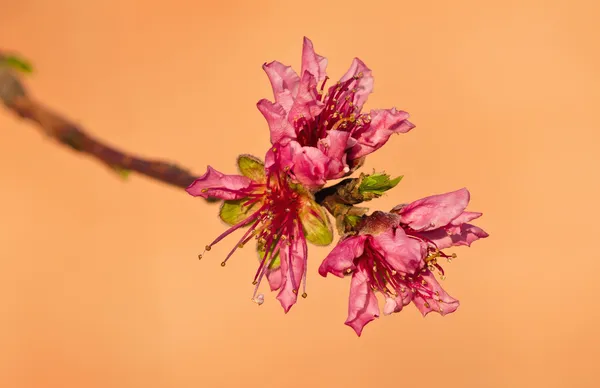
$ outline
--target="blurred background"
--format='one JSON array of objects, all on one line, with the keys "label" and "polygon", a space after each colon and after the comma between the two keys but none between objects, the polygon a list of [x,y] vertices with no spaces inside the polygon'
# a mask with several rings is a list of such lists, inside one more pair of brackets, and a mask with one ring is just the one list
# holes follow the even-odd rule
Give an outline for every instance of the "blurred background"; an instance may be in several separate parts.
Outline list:
[{"label": "blurred background", "polygon": [[600,380],[595,369],[599,355],[598,252],[592,245],[598,234],[600,72],[598,16],[600,7],[596,1],[312,1],[247,1],[23,0],[1,2],[0,23],[1,48],[18,51],[33,62],[37,72],[25,82],[34,98],[80,124],[94,136],[139,155],[175,161],[201,174],[209,164],[224,172],[235,173],[235,157],[242,152],[263,156],[268,143],[267,125],[254,103],[273,94],[261,64],[276,59],[299,69],[303,35],[311,37],[317,51],[329,59],[328,74],[336,81],[357,55],[374,71],[375,90],[366,107],[407,109],[417,127],[409,134],[393,137],[383,149],[369,158],[364,168],[406,175],[400,186],[369,206],[384,209],[428,195],[468,187],[473,197],[469,209],[485,213],[477,223],[492,235],[468,248],[456,249],[460,258],[445,266],[448,277],[443,286],[462,303],[455,315],[422,317],[414,307],[369,324],[360,339],[345,324],[349,279],[321,278],[316,269],[330,248],[311,248],[307,299],[299,301],[286,316],[270,292],[261,308],[250,301],[257,262],[251,250],[238,252],[224,269],[219,264],[236,240],[220,243],[200,262],[196,254],[225,228],[216,215],[217,208],[190,197],[183,191],[134,174],[126,183],[101,164],[58,145],[2,107],[0,116],[0,379],[2,387],[369,387],[373,386],[468,387],[598,387]]}]

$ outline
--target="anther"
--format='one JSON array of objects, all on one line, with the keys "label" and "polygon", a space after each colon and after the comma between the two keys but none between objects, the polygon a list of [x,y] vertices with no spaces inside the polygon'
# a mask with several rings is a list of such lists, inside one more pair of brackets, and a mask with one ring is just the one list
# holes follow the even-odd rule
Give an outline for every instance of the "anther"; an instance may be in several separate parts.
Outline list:
[{"label": "anther", "polygon": [[351,268],[347,268],[344,272],[347,276],[348,275],[352,273],[352,269]]},{"label": "anther", "polygon": [[297,295],[298,291],[297,289],[293,289],[292,291],[295,295],[296,293]]},{"label": "anther", "polygon": [[209,245],[208,244],[205,248],[206,251],[210,251],[211,250],[211,246]]},{"label": "anther", "polygon": [[198,259],[201,260],[203,256],[202,254],[198,254]]},{"label": "anther", "polygon": [[441,275],[440,278],[441,280],[445,280],[446,278],[446,276],[445,275]]},{"label": "anther", "polygon": [[430,304],[427,302],[425,302],[424,305],[426,308],[430,308]]},{"label": "anther", "polygon": [[397,272],[396,270],[392,270],[391,273],[392,276],[394,276],[398,273]]},{"label": "anther", "polygon": [[275,147],[273,147],[272,150],[272,152],[277,152],[277,148]]},{"label": "anther", "polygon": [[225,267],[226,263],[224,260],[222,263],[221,261],[221,266],[224,267]]},{"label": "anther", "polygon": [[457,254],[456,253],[452,253],[451,256],[451,258],[457,258]]},{"label": "anther", "polygon": [[258,284],[258,283],[255,279],[252,283],[252,285],[254,285]]},{"label": "anther", "polygon": [[424,280],[422,280],[421,283],[423,286],[427,286],[427,282]]},{"label": "anther", "polygon": [[202,189],[201,188],[201,192],[205,193],[209,190],[208,189],[204,189],[206,188]]},{"label": "anther", "polygon": [[307,298],[307,293],[305,292],[301,295],[302,297],[303,298]]}]

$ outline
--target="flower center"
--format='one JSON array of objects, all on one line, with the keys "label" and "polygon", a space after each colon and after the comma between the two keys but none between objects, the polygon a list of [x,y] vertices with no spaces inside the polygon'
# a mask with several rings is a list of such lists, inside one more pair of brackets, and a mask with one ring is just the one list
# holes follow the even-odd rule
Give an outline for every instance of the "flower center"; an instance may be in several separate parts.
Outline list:
[{"label": "flower center", "polygon": [[[448,256],[436,249],[432,249],[424,260],[426,265],[414,274],[409,274],[397,271],[386,261],[383,255],[367,242],[363,255],[354,261],[357,268],[368,276],[371,287],[373,291],[379,292],[387,298],[395,298],[401,295],[403,300],[410,295],[411,299],[418,298],[422,299],[426,308],[430,308],[429,300],[433,299],[437,302],[442,302],[440,298],[439,291],[432,290],[425,277],[431,274],[436,270],[439,270],[444,280],[443,269],[437,262],[438,258],[447,258],[449,261],[457,255]],[[345,273],[348,275],[352,273],[352,269],[347,269]],[[443,313],[442,306],[439,313]]]},{"label": "flower center", "polygon": [[339,82],[335,85],[329,88],[327,94],[323,95],[324,86],[328,78],[325,78],[318,93],[318,100],[324,104],[323,110],[315,117],[306,117],[302,115],[294,118],[294,125],[297,136],[297,141],[304,146],[311,146],[316,147],[319,141],[327,136],[327,132],[331,130],[337,130],[349,132],[364,131],[363,127],[368,126],[371,120],[369,114],[360,114],[360,108],[355,105],[353,101],[358,90],[357,88],[358,80],[364,75],[361,73],[343,82]]}]

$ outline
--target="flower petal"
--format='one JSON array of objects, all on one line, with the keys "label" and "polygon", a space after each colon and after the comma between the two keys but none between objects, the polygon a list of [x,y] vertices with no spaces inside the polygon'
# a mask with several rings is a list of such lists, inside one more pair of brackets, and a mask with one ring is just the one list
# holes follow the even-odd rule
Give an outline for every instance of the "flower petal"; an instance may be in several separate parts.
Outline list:
[{"label": "flower petal", "polygon": [[281,267],[278,268],[273,270],[269,270],[266,274],[270,286],[270,290],[273,291],[280,289],[283,283],[283,279],[281,271]]},{"label": "flower petal", "polygon": [[274,144],[285,139],[295,139],[296,133],[294,129],[287,120],[287,113],[281,105],[277,103],[273,103],[265,99],[261,99],[257,104],[257,107],[266,119],[270,129],[270,135],[271,143]]},{"label": "flower petal", "polygon": [[388,264],[396,271],[408,274],[415,273],[418,269],[422,267],[424,254],[422,245],[416,240],[407,236],[405,232],[400,228],[391,228],[386,231],[371,237],[370,243],[373,249],[383,255]]},{"label": "flower petal", "polygon": [[279,252],[281,260],[281,274],[283,279],[280,291],[277,297],[281,304],[285,313],[296,303],[299,289],[304,273],[307,257],[307,245],[303,234],[299,227],[295,226],[293,234],[290,239],[291,245],[283,244]]},{"label": "flower petal", "polygon": [[300,77],[296,73],[291,66],[287,66],[277,61],[263,64],[263,69],[266,73],[268,77],[272,87],[276,103],[280,104],[287,113],[290,109],[293,103],[294,96],[296,95],[300,81]]},{"label": "flower petal", "polygon": [[437,281],[434,276],[430,271],[427,271],[419,277],[425,282],[424,290],[417,289],[417,291],[413,296],[412,301],[423,316],[426,316],[429,312],[434,311],[444,315],[454,312],[459,306],[459,301],[453,298],[448,294],[445,291]]},{"label": "flower petal", "polygon": [[393,108],[382,110],[371,110],[370,114],[371,120],[369,124],[360,128],[360,132],[356,132],[352,135],[356,138],[357,144],[351,149],[351,158],[356,159],[367,155],[382,147],[389,139],[392,134],[397,133],[406,133],[416,126],[407,120],[410,115],[406,112],[397,110]]},{"label": "flower petal", "polygon": [[314,75],[307,71],[303,73],[296,97],[288,115],[288,121],[292,122],[300,117],[313,118],[320,114],[324,107],[324,102],[319,101],[316,87],[317,83]]},{"label": "flower petal", "polygon": [[304,36],[303,44],[302,57],[302,63],[301,70],[300,74],[303,75],[306,70],[315,76],[317,82],[323,81],[326,76],[327,59],[315,53],[313,45],[311,40]]},{"label": "flower petal", "polygon": [[326,174],[327,180],[342,178],[350,169],[346,162],[346,153],[352,138],[350,132],[333,130],[328,132],[327,136],[319,141],[318,147],[324,154],[330,158]]},{"label": "flower petal", "polygon": [[300,147],[299,152],[294,155],[293,166],[293,172],[299,182],[310,188],[322,187],[326,182],[327,173],[329,169],[330,158],[325,155],[322,151],[314,147]]},{"label": "flower petal", "polygon": [[482,213],[476,212],[472,212],[464,211],[461,215],[451,221],[451,225],[457,226],[474,220],[482,216]]},{"label": "flower petal", "polygon": [[461,215],[467,206],[470,198],[470,193],[464,188],[456,191],[427,197],[411,203],[401,208],[397,212],[401,218],[401,223],[405,224],[416,231],[427,231],[446,226],[453,220]]},{"label": "flower petal", "polygon": [[357,90],[355,94],[353,102],[358,111],[360,111],[367,100],[369,95],[373,90],[374,78],[373,80],[372,71],[359,59],[355,57],[348,71],[340,80],[340,82],[344,82],[355,76],[359,77],[357,81],[354,84],[353,88]]},{"label": "flower petal", "polygon": [[419,236],[427,239],[435,243],[438,249],[444,249],[453,246],[470,246],[475,241],[482,238],[486,238],[490,235],[482,229],[472,224],[465,223],[458,226],[450,225],[443,228],[418,233]]},{"label": "flower petal", "polygon": [[380,312],[376,296],[370,286],[368,276],[362,271],[358,271],[353,274],[350,287],[350,291],[348,312],[348,316],[345,324],[353,328],[358,336],[360,336],[365,325],[379,317]]},{"label": "flower petal", "polygon": [[199,196],[205,198],[216,198],[228,200],[233,200],[243,198],[247,196],[251,185],[253,181],[245,176],[235,175],[227,175],[223,174],[208,165],[206,173],[197,179],[185,189],[191,196]]},{"label": "flower petal", "polygon": [[327,256],[323,261],[319,268],[319,274],[324,277],[329,273],[339,277],[344,277],[345,271],[349,270],[354,271],[356,268],[354,264],[354,259],[363,255],[365,242],[369,236],[365,235],[348,237],[340,241]]}]

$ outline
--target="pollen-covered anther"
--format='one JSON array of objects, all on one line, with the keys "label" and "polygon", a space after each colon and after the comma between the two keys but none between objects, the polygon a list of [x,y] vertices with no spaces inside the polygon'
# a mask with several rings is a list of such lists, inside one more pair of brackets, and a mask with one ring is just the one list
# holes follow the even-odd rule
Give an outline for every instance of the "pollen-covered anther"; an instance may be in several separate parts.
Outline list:
[{"label": "pollen-covered anther", "polygon": [[430,308],[430,304],[427,302],[425,302],[424,305],[426,308]]},{"label": "pollen-covered anther", "polygon": [[211,250],[211,246],[210,245],[206,245],[205,248],[206,251],[210,251]]},{"label": "pollen-covered anther", "polygon": [[221,266],[224,267],[226,266],[226,262],[224,260],[222,263],[221,261]]},{"label": "pollen-covered anther", "polygon": [[421,283],[423,286],[427,286],[427,282],[423,279],[421,282]]},{"label": "pollen-covered anther", "polygon": [[238,248],[243,248],[244,247],[244,243],[242,242],[241,241],[238,245]]},{"label": "pollen-covered anther", "polygon": [[202,191],[201,192],[205,193],[209,190],[205,188],[200,190]]},{"label": "pollen-covered anther", "polygon": [[349,275],[354,271],[350,268],[347,268],[344,272],[344,274]]},{"label": "pollen-covered anther", "polygon": [[301,298],[307,298],[307,293],[305,292],[304,293],[303,292],[301,296],[303,297]]},{"label": "pollen-covered anther", "polygon": [[257,285],[258,283],[255,279],[252,283],[252,285]]},{"label": "pollen-covered anther", "polygon": [[396,270],[392,270],[391,273],[392,276],[394,276],[398,273],[397,272]]},{"label": "pollen-covered anther", "polygon": [[201,260],[203,256],[202,254],[198,254],[198,259]]},{"label": "pollen-covered anther", "polygon": [[297,289],[293,289],[292,291],[295,295],[296,293],[297,295],[298,291]]},{"label": "pollen-covered anther", "polygon": [[258,294],[256,297],[252,298],[252,301],[260,306],[261,305],[264,303],[264,295],[262,294]]}]

